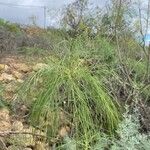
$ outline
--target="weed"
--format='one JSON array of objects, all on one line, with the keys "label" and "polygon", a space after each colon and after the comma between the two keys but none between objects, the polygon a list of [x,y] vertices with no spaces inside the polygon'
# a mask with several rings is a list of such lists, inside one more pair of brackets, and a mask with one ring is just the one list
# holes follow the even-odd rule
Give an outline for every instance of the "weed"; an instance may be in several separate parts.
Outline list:
[{"label": "weed", "polygon": [[[52,59],[48,59],[48,67],[42,69],[29,79],[26,83],[24,88],[24,92],[28,94],[32,93],[32,89],[38,86],[38,92],[36,99],[33,104],[31,115],[30,119],[32,124],[41,126],[42,122],[40,122],[45,120],[46,123],[44,124],[45,128],[49,127],[48,132],[52,134],[48,136],[54,136],[58,133],[58,128],[60,125],[60,121],[59,114],[61,109],[69,114],[69,121],[71,125],[72,123],[75,131],[75,137],[77,138],[82,137],[87,140],[91,137],[90,136],[103,129],[108,133],[112,134],[116,128],[120,119],[120,114],[116,103],[110,95],[106,92],[101,83],[97,77],[92,75],[88,67],[84,65],[83,61],[78,57],[72,54],[67,56],[60,60],[58,59]],[[40,85],[39,80],[41,83]],[[87,147],[88,143],[87,141]]]}]

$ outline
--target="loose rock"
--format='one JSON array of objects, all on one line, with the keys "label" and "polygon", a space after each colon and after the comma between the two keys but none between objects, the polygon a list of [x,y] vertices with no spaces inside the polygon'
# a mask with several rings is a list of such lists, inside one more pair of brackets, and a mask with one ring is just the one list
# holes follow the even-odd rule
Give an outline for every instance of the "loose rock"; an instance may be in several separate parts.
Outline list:
[{"label": "loose rock", "polygon": [[5,65],[4,64],[0,64],[0,71],[4,69],[5,67]]},{"label": "loose rock", "polygon": [[68,136],[69,132],[70,132],[70,128],[67,126],[63,127],[62,127],[59,132],[59,136],[63,138],[67,136]]},{"label": "loose rock", "polygon": [[9,123],[10,119],[9,113],[8,109],[4,108],[2,109],[0,109],[0,121],[3,120],[4,121],[8,121]]},{"label": "loose rock", "polygon": [[7,148],[9,150],[22,150],[23,148],[18,146],[12,145]]},{"label": "loose rock", "polygon": [[13,144],[18,145],[23,147],[34,146],[35,145],[35,141],[34,140],[33,135],[27,133],[31,133],[29,129],[25,129],[20,132],[23,132],[27,134],[20,134],[10,135],[9,140],[8,138],[8,143],[11,144]]},{"label": "loose rock", "polygon": [[0,77],[0,81],[6,81],[4,82],[14,81],[15,79],[12,74],[2,73]]},{"label": "loose rock", "polygon": [[9,131],[11,130],[11,126],[10,122],[2,121],[1,119],[0,124],[0,132]]},{"label": "loose rock", "polygon": [[23,63],[16,63],[18,64],[13,64],[13,66],[16,70],[26,73],[30,71],[31,70],[30,67]]},{"label": "loose rock", "polygon": [[23,126],[22,122],[20,121],[15,121],[12,125],[12,130],[15,131],[22,131],[24,127]]},{"label": "loose rock", "polygon": [[18,79],[22,79],[23,77],[23,75],[17,71],[13,71],[12,73],[15,78]]},{"label": "loose rock", "polygon": [[11,126],[9,112],[8,110],[3,108],[4,109],[0,109],[0,131],[2,132],[6,131],[10,131],[11,130]]},{"label": "loose rock", "polygon": [[35,145],[34,150],[45,150],[45,144],[40,142],[37,142]]},{"label": "loose rock", "polygon": [[19,83],[23,83],[24,81],[25,80],[17,79],[18,84]]}]

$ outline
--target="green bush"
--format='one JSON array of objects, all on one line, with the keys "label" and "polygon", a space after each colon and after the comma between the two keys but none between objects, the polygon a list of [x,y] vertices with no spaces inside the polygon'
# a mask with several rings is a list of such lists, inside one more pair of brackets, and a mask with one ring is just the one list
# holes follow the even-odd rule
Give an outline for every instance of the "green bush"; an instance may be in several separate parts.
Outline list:
[{"label": "green bush", "polygon": [[[117,136],[113,136],[111,137],[105,134],[103,134],[101,133],[94,137],[97,139],[95,140],[96,144],[94,143],[92,143],[91,147],[88,149],[93,150],[103,150],[107,149],[112,150],[149,150],[150,144],[150,134],[144,134],[140,133],[139,128],[140,130],[140,124],[137,118],[138,116],[134,114],[130,115],[127,111],[124,115],[124,119],[123,120],[119,125],[119,127],[116,132],[117,132]],[[69,149],[74,150],[79,149],[79,147],[81,147],[82,143],[81,145],[80,141],[75,141],[72,139],[68,137],[65,137],[64,140],[65,144],[62,146],[61,150],[65,150],[64,147]],[[85,149],[84,146],[80,149]]]},{"label": "green bush", "polygon": [[8,21],[6,21],[2,19],[0,19],[0,27],[4,27],[5,28],[11,32],[13,32],[17,33],[21,32],[19,26],[16,24],[11,23]]},{"label": "green bush", "polygon": [[[139,128],[140,130],[140,124],[137,117],[138,117],[137,114],[135,115],[136,114],[130,115],[128,112],[124,114],[124,120],[119,124],[119,128],[117,129],[117,133],[118,137],[112,138],[110,138],[106,137],[105,142],[107,142],[107,148],[108,146],[110,150],[144,150],[148,150],[150,146],[150,137],[149,139],[150,134],[144,134],[140,133]],[[106,143],[99,142],[94,149],[95,150],[102,150],[106,148]],[[104,145],[103,148],[102,147],[101,149],[102,145]],[[100,137],[100,141],[102,141],[101,139]],[[104,138],[103,136],[102,139]]]}]

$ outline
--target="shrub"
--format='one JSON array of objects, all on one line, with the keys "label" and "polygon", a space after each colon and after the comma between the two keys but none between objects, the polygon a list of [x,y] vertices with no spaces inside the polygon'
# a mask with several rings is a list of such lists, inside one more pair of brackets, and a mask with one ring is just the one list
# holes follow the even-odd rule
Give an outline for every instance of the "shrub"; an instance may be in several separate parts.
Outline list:
[{"label": "shrub", "polygon": [[[101,139],[100,137],[100,142],[98,143],[94,149],[95,150],[100,150],[106,148],[106,140],[107,142],[107,148],[108,146],[110,150],[144,150],[148,150],[150,145],[149,135],[144,134],[140,133],[139,128],[140,130],[140,123],[139,123],[137,114],[132,114],[132,115],[127,112],[127,113],[124,114],[124,120],[119,124],[119,128],[117,130],[117,135],[119,136],[112,138],[114,137],[110,138],[105,136]],[[105,139],[105,142],[102,142],[102,139]],[[102,146],[103,144],[103,148],[101,148]]]},{"label": "shrub", "polygon": [[6,21],[2,19],[0,19],[0,27],[6,27],[4,28],[8,29],[8,31],[17,33],[21,32],[19,26],[16,24],[11,23],[8,21]]},{"label": "shrub", "polygon": [[[113,137],[101,133],[94,137],[97,137],[96,143],[92,145],[91,146],[89,149],[94,150],[103,150],[107,149],[112,150],[149,150],[150,144],[150,134],[144,134],[140,133],[139,128],[140,130],[140,124],[137,118],[138,116],[134,114],[130,114],[127,112],[126,112],[123,117],[124,118],[122,122],[120,124],[119,122],[119,127],[117,130],[117,136],[111,136]],[[80,146],[80,142],[74,140],[68,137],[67,136],[64,140],[65,143],[63,147],[67,147],[68,149],[75,150]]]}]

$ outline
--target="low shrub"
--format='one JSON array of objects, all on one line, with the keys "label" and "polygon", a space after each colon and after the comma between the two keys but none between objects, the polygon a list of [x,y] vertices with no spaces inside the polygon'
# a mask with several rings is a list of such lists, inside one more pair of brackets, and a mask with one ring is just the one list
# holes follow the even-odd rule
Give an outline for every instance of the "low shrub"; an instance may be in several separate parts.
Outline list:
[{"label": "low shrub", "polygon": [[[94,150],[103,150],[107,149],[112,150],[149,150],[150,144],[150,134],[148,134],[140,133],[140,122],[139,124],[137,113],[136,114],[131,114],[128,112],[126,112],[123,117],[123,120],[120,124],[119,122],[119,127],[116,132],[118,134],[115,136],[111,136],[113,137],[101,133],[96,135],[95,138],[96,138],[95,143],[93,143],[89,149]],[[73,150],[81,149],[85,149],[84,146],[79,142],[81,141],[75,141],[72,139],[68,137],[66,137],[64,138],[64,142],[65,144],[59,149],[64,150],[67,148]]]}]

